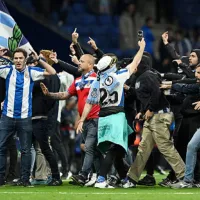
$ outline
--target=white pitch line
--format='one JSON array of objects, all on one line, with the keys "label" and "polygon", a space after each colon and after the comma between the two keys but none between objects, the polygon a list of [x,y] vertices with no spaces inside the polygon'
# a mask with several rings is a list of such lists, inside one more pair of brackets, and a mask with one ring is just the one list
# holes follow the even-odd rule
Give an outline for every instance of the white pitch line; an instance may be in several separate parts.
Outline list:
[{"label": "white pitch line", "polygon": [[129,193],[121,193],[105,192],[99,193],[101,192],[86,193],[64,192],[0,192],[0,194],[51,194],[55,193],[63,195],[144,195],[142,194],[147,195],[172,195],[170,194],[179,195],[198,195],[200,194],[199,192],[195,193],[189,192],[185,192],[165,193],[167,192],[163,193],[142,193],[138,192],[134,193],[135,192]]}]

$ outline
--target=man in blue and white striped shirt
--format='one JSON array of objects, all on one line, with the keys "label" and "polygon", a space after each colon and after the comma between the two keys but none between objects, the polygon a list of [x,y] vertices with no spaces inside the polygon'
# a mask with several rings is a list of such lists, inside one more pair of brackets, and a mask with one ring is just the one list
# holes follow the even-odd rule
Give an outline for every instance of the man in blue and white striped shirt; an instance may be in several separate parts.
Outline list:
[{"label": "man in blue and white striped shirt", "polygon": [[28,67],[26,64],[27,52],[23,49],[17,48],[13,54],[14,58],[13,61],[15,65],[4,65],[0,66],[0,76],[6,80],[6,95],[4,103],[3,110],[0,122],[0,185],[5,184],[4,180],[6,165],[6,147],[8,139],[14,135],[16,131],[20,140],[22,160],[21,158],[21,177],[17,185],[30,186],[29,177],[30,176],[31,158],[30,150],[32,141],[32,123],[31,119],[32,113],[32,93],[34,82],[35,81],[44,79],[46,75],[56,74],[56,71],[48,64],[40,59],[40,58],[34,51],[32,56],[44,69],[36,67]]}]

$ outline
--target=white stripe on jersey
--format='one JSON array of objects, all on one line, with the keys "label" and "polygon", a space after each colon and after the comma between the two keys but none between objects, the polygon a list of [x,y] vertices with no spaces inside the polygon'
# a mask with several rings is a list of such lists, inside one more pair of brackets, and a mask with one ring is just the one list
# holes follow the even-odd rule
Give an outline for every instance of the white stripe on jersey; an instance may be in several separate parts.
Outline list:
[{"label": "white stripe on jersey", "polygon": [[14,114],[14,110],[15,96],[16,80],[16,70],[14,67],[10,77],[8,89],[8,96],[7,111],[7,116],[12,118]]},{"label": "white stripe on jersey", "polygon": [[28,114],[28,109],[30,105],[29,104],[29,96],[30,90],[29,92],[30,86],[30,79],[29,75],[31,74],[28,73],[28,69],[26,73],[24,73],[24,83],[23,92],[22,103],[21,114],[21,118],[27,118],[29,113]]}]

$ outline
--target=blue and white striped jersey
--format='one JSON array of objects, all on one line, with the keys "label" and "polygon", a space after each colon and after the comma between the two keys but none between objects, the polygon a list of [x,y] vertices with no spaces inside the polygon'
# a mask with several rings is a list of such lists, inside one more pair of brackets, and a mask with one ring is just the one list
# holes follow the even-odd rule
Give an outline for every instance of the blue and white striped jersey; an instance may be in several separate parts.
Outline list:
[{"label": "blue and white striped jersey", "polygon": [[2,114],[12,118],[18,118],[18,119],[30,117],[32,116],[32,93],[34,82],[35,81],[44,79],[44,70],[40,68],[36,67],[32,67],[26,66],[26,68],[22,71],[18,71],[16,70],[14,65],[3,65],[1,66],[0,67],[0,77],[6,79],[6,96],[4,102],[3,110]]},{"label": "blue and white striped jersey", "polygon": [[124,89],[123,87],[126,80],[130,78],[130,73],[128,69],[124,68],[124,69],[119,70],[115,72],[116,77],[119,82],[119,87],[118,85],[110,95],[109,93],[104,86],[104,85],[108,85],[112,83],[112,81],[109,77],[105,80],[104,81],[100,80],[100,94],[101,108],[109,107],[113,106],[117,106],[124,107]]}]

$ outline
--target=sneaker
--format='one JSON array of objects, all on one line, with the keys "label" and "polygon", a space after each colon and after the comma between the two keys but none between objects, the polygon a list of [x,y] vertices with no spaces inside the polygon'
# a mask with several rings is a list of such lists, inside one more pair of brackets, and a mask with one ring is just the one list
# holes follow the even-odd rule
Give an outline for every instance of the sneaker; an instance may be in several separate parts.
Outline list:
[{"label": "sneaker", "polygon": [[86,182],[84,186],[89,187],[95,186],[94,185],[97,179],[97,175],[94,173],[90,179],[89,178],[88,182]]},{"label": "sneaker", "polygon": [[138,181],[138,185],[152,186],[156,185],[156,182],[154,177],[149,175],[146,175],[144,178]]},{"label": "sneaker", "polygon": [[12,175],[9,174],[6,178],[6,183],[12,183],[15,178],[16,180],[16,176]]},{"label": "sneaker", "polygon": [[74,175],[70,178],[78,185],[82,185],[81,186],[85,185],[87,179],[82,175],[81,174],[79,175]]},{"label": "sneaker", "polygon": [[67,179],[66,177],[67,180],[71,178],[73,174],[72,173],[70,170],[68,173]]},{"label": "sneaker", "polygon": [[172,183],[170,187],[173,189],[190,188],[193,188],[194,186],[194,184],[190,182],[190,183],[184,181],[180,181],[178,182],[173,184]]},{"label": "sneaker", "polygon": [[163,179],[160,183],[158,183],[159,186],[166,187],[170,187],[172,183],[173,185],[174,182],[167,177],[168,178]]},{"label": "sneaker", "polygon": [[194,187],[196,188],[200,188],[200,182],[198,181],[194,181]]},{"label": "sneaker", "polygon": [[59,186],[63,184],[62,180],[60,179],[58,179],[52,178],[51,181],[46,185],[51,186]]},{"label": "sneaker", "polygon": [[111,174],[107,180],[107,183],[108,185],[113,187],[114,188],[118,187],[118,186],[120,182],[120,181],[116,176],[112,175]]},{"label": "sneaker", "polygon": [[136,184],[132,182],[129,180],[123,180],[121,181],[122,183],[122,187],[127,189],[128,188],[136,188]]},{"label": "sneaker", "polygon": [[20,179],[16,182],[12,184],[14,185],[12,186],[17,186],[30,187],[35,187],[32,185],[31,184],[29,181],[24,181]]},{"label": "sneaker", "polygon": [[107,183],[104,177],[100,176],[97,178],[97,180],[94,186],[96,188],[101,188],[99,189],[108,188],[116,188],[112,186],[107,184]]}]

